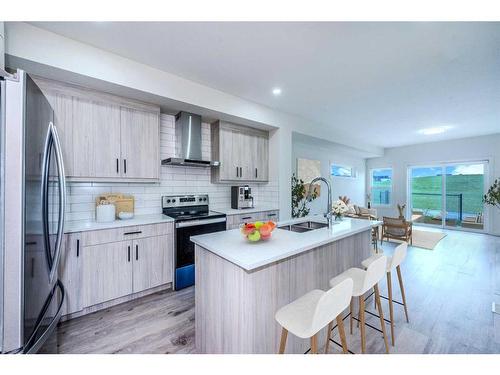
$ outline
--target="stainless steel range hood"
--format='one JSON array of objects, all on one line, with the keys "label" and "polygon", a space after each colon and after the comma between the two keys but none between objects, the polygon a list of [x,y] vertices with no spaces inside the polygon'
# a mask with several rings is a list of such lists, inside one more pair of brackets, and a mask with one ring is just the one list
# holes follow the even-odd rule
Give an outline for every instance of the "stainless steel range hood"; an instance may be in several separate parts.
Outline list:
[{"label": "stainless steel range hood", "polygon": [[197,167],[206,167],[219,166],[219,161],[212,161],[202,160],[201,135],[201,116],[199,115],[186,112],[179,112],[176,116],[175,126],[176,144],[177,156],[162,160],[162,165]]}]

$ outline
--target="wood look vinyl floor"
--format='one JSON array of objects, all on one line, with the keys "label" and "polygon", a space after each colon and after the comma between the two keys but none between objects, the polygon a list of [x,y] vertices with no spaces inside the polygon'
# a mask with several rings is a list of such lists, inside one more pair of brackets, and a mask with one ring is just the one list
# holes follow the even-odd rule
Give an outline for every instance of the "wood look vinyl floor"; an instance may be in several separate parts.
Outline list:
[{"label": "wood look vinyl floor", "polygon": [[[409,312],[410,323],[406,323],[402,306],[394,305],[396,346],[390,348],[392,353],[500,353],[500,315],[493,314],[491,310],[493,300],[500,304],[500,237],[456,231],[446,231],[447,235],[433,251],[409,247],[408,255],[402,269]],[[161,292],[62,323],[58,332],[58,347],[60,353],[195,353],[194,340],[194,287],[177,292]],[[367,327],[367,353],[384,353],[384,343],[380,333]],[[356,353],[360,353],[360,342],[359,331],[354,323],[353,335],[349,335],[349,320],[345,319],[345,325],[349,349]],[[393,292],[395,299],[401,300],[396,273],[393,277]],[[367,314],[367,323],[380,328],[380,320]],[[396,244],[384,243],[383,247],[385,254],[391,254]],[[387,288],[385,279],[380,283],[381,294],[387,296]],[[387,302],[383,300],[383,310],[386,318],[390,315]],[[340,348],[331,343],[329,353],[340,353]],[[374,311],[372,298],[367,303],[367,309]],[[388,323],[386,327],[390,343],[390,329]],[[336,329],[333,337],[340,342]],[[321,353],[324,343],[319,343]]]}]

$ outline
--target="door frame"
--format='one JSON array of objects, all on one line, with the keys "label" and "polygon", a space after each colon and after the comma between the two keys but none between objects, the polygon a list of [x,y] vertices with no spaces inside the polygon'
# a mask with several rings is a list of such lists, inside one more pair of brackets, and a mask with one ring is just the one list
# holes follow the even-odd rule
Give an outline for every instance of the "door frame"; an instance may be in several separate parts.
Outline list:
[{"label": "door frame", "polygon": [[[486,194],[490,181],[490,170],[492,167],[492,158],[481,158],[477,159],[471,159],[452,161],[443,161],[431,162],[423,164],[407,164],[407,177],[406,181],[407,185],[407,201],[406,215],[411,218],[412,207],[411,202],[412,191],[411,182],[411,170],[414,168],[425,168],[440,167],[444,170],[447,166],[466,164],[481,164],[485,165],[484,172],[484,181],[483,194]],[[446,173],[442,173],[442,180],[441,194],[442,204],[441,211],[442,220],[440,225],[421,223],[415,225],[435,228],[480,233],[490,233],[490,207],[486,205],[483,205],[483,229],[477,229],[446,226],[446,197],[446,183]]]}]

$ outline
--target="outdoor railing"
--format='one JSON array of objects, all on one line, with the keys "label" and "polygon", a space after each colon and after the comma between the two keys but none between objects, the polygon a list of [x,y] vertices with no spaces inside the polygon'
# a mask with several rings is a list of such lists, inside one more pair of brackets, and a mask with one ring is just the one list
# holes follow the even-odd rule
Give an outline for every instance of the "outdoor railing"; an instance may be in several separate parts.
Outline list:
[{"label": "outdoor railing", "polygon": [[[450,197],[457,197],[458,209],[457,214],[458,212],[458,221],[462,222],[463,216],[463,194],[459,193],[460,194],[446,194],[447,200],[449,196]],[[442,196],[442,194],[436,193],[412,193],[412,197],[413,196]],[[419,207],[412,207],[415,208],[421,208]],[[423,208],[426,209],[430,209],[428,208]],[[448,204],[448,199],[447,202]]]}]

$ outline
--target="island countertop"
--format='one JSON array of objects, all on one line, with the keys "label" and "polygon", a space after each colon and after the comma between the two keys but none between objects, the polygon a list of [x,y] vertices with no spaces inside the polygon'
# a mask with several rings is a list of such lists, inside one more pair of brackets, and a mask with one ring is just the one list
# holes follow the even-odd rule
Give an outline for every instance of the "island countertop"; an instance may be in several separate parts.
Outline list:
[{"label": "island countertop", "polygon": [[[191,241],[200,246],[248,271],[253,270],[312,249],[368,230],[375,226],[380,225],[381,221],[374,221],[346,218],[339,222],[336,222],[332,229],[324,228],[317,229],[302,233],[293,232],[278,228],[274,230],[271,239],[265,241],[251,242],[244,238],[239,229],[235,229],[227,231],[201,235],[191,237]],[[309,217],[280,222],[278,226],[288,225],[300,222],[309,221],[326,223],[325,219],[319,215]]]}]

